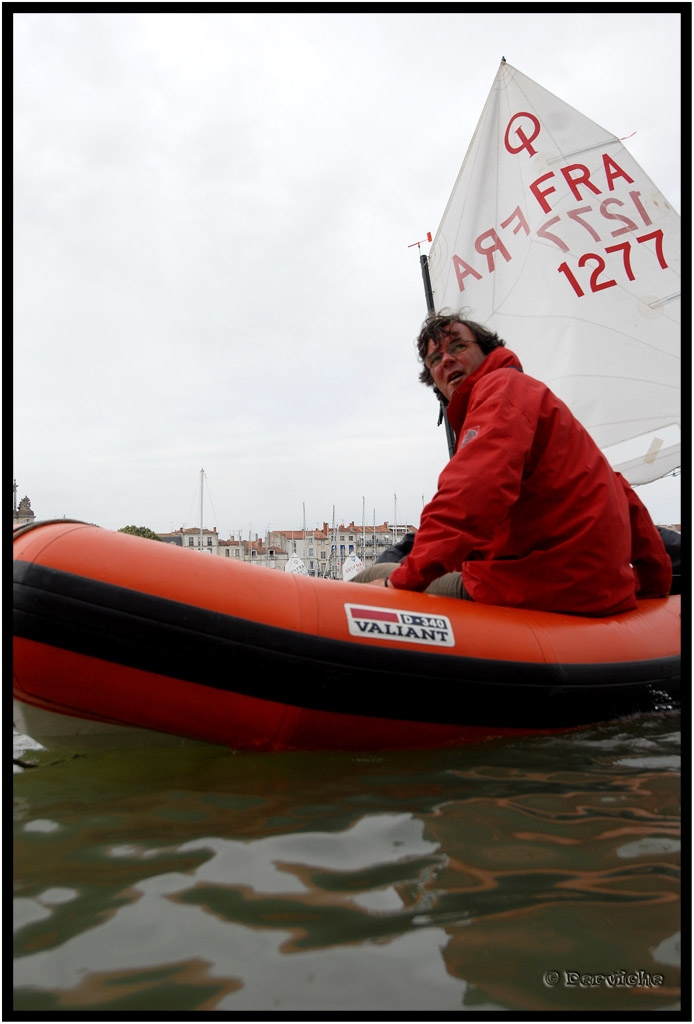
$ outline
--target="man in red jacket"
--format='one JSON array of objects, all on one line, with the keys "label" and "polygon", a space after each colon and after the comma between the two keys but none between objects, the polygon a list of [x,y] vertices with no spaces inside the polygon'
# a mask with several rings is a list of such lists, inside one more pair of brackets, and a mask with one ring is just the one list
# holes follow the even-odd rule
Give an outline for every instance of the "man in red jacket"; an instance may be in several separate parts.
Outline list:
[{"label": "man in red jacket", "polygon": [[479,602],[593,616],[611,615],[634,608],[638,596],[667,596],[673,572],[662,539],[643,504],[623,478],[614,472],[594,441],[569,410],[544,384],[524,374],[519,360],[495,333],[459,315],[438,315],[426,321],[417,341],[423,367],[419,379],[433,387],[447,405],[446,413],[457,440],[455,454],[440,475],[437,493],[424,510],[411,552],[400,564],[381,563],[362,573],[357,581],[399,589],[442,593]]}]

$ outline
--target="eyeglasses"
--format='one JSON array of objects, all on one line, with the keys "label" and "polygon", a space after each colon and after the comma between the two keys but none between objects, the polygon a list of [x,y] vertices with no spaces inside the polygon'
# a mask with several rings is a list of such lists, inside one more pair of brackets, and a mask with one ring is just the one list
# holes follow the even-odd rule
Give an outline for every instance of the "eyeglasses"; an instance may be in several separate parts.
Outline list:
[{"label": "eyeglasses", "polygon": [[459,354],[468,347],[469,342],[455,339],[444,349],[440,349],[427,356],[424,360],[424,364],[430,371],[440,364],[445,353],[455,356]]}]

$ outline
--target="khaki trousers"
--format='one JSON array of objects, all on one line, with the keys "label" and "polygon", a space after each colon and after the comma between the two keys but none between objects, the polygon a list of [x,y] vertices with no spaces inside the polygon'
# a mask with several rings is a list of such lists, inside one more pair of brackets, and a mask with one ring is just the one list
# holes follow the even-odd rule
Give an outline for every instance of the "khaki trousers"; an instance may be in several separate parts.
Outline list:
[{"label": "khaki trousers", "polygon": [[[453,597],[465,600],[473,600],[463,586],[461,572],[450,572],[436,579],[426,588],[425,592],[442,596]],[[352,578],[351,582],[366,583],[372,580],[388,577],[393,570],[397,568],[400,563],[396,562],[381,562],[363,570]]]}]

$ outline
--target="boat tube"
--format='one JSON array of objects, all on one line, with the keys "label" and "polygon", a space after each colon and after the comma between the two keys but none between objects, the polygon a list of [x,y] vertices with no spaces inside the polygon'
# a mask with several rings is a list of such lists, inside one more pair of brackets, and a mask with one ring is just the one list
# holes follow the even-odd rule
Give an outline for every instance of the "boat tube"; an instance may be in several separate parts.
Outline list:
[{"label": "boat tube", "polygon": [[14,696],[17,727],[47,745],[118,742],[131,735],[213,743],[241,750],[380,750],[452,746],[504,737],[558,731],[677,706],[680,692],[680,596],[641,601],[635,610],[615,617],[591,618],[474,603],[426,594],[290,574],[222,559],[73,520],[38,522],[14,531]]}]

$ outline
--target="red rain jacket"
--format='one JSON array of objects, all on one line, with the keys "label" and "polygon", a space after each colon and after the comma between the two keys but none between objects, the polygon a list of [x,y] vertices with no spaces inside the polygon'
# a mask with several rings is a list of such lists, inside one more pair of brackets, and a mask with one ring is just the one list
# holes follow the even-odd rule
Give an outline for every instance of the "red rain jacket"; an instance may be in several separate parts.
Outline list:
[{"label": "red rain jacket", "polygon": [[457,451],[440,475],[437,493],[423,511],[412,551],[388,579],[392,587],[420,591],[443,573],[460,570],[466,591],[477,602],[596,616],[616,614],[636,607],[637,588],[641,596],[666,596],[671,584],[671,562],[648,512],[623,478],[614,472],[594,441],[565,405],[541,382],[524,374],[520,362],[512,352],[502,347],[492,350],[478,369],[455,390],[446,413],[457,438]]}]

